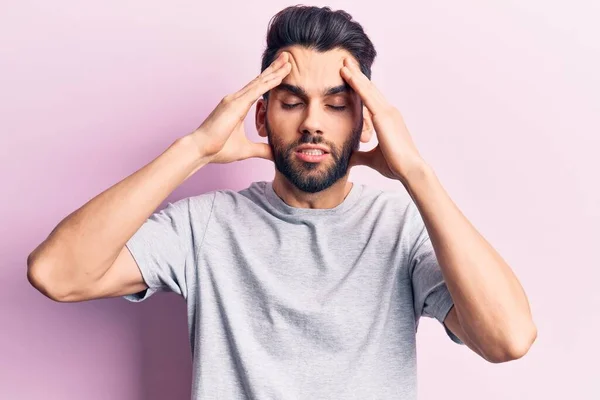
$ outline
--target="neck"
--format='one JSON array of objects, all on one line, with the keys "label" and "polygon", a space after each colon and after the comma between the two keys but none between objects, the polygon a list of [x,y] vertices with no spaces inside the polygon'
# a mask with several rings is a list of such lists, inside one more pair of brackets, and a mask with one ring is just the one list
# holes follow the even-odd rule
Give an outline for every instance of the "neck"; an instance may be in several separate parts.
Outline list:
[{"label": "neck", "polygon": [[352,188],[353,183],[348,181],[348,174],[341,178],[330,187],[320,192],[314,193],[309,193],[301,191],[295,186],[284,176],[277,170],[273,182],[273,190],[286,204],[292,207],[301,208],[326,209],[335,207],[342,203]]}]

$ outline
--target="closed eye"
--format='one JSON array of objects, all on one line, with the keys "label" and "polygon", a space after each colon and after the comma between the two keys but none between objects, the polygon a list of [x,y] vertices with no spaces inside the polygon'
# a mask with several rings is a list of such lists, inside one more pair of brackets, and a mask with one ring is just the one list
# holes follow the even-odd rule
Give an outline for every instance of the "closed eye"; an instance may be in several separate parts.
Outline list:
[{"label": "closed eye", "polygon": [[285,109],[291,109],[296,107],[301,104],[303,103],[290,104],[284,103],[282,103],[282,107]]},{"label": "closed eye", "polygon": [[[302,104],[302,103],[289,104],[287,103],[282,103],[282,107],[285,109],[292,109]],[[336,111],[342,111],[346,109],[346,106],[337,106],[329,105],[327,106]]]}]

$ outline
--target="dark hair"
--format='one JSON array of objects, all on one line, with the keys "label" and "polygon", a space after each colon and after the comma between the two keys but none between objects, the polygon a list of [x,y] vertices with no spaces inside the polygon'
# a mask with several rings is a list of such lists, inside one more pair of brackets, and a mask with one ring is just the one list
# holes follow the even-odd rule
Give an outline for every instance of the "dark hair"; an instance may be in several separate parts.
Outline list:
[{"label": "dark hair", "polygon": [[[278,51],[282,48],[294,45],[299,45],[322,52],[338,48],[346,50],[359,62],[362,71],[370,80],[371,76],[371,67],[377,54],[373,44],[359,23],[352,20],[352,16],[343,10],[333,11],[328,7],[321,7],[297,5],[285,8],[277,13],[270,21],[266,39],[266,48],[263,53],[262,60],[261,72],[265,70],[273,61]],[[263,97],[268,99],[268,92]]]}]

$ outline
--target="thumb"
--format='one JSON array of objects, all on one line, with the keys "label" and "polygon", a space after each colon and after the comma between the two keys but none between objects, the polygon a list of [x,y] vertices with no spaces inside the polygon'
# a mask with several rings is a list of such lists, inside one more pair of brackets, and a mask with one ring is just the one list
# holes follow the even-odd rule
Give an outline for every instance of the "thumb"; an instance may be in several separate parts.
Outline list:
[{"label": "thumb", "polygon": [[267,160],[274,161],[274,156],[273,158],[272,150],[269,144],[263,143],[257,143],[251,142],[250,147],[251,145],[251,157],[261,158]]},{"label": "thumb", "polygon": [[371,149],[373,150],[365,151],[354,151],[351,156],[349,163],[349,168],[356,166],[362,165],[369,166],[373,153],[375,149]]}]

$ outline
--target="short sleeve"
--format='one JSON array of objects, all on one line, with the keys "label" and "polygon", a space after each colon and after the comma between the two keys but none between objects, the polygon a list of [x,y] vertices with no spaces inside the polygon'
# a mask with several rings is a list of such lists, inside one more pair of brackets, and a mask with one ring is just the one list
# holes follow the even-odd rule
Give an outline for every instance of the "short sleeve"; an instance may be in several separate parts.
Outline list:
[{"label": "short sleeve", "polygon": [[138,266],[148,289],[134,294],[122,296],[127,300],[134,302],[144,301],[158,291],[168,291],[176,293],[186,298],[190,286],[194,285],[196,257],[194,250],[200,246],[210,215],[215,194],[204,194],[167,204],[163,209],[152,214],[127,242],[126,247],[130,252]]},{"label": "short sleeve", "polygon": [[444,321],[454,304],[445,282],[430,239],[424,225],[417,238],[410,260],[411,281],[413,289],[413,293],[415,316],[418,322],[419,317],[423,316],[437,319],[441,323],[445,330],[447,335],[456,343],[463,344],[459,338],[445,326]]}]

